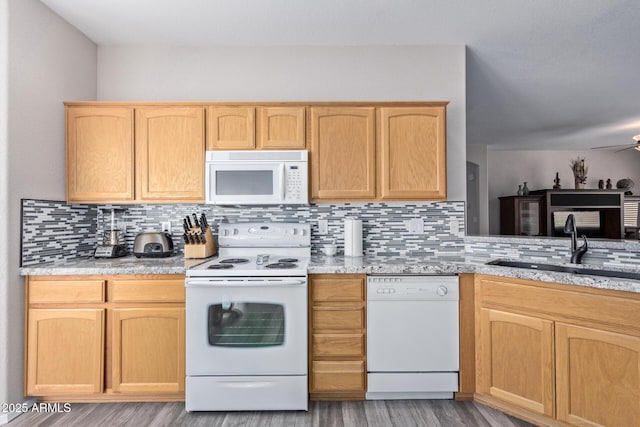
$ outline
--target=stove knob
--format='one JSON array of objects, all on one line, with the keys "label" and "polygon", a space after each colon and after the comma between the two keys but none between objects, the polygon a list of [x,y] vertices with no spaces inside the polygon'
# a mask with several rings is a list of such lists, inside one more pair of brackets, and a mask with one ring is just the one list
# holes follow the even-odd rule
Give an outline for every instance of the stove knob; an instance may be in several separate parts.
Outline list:
[{"label": "stove knob", "polygon": [[445,296],[448,294],[448,290],[446,286],[439,286],[436,290],[437,295],[440,296]]},{"label": "stove knob", "polygon": [[229,235],[229,231],[228,229],[224,229],[223,233],[226,237],[227,236]]}]

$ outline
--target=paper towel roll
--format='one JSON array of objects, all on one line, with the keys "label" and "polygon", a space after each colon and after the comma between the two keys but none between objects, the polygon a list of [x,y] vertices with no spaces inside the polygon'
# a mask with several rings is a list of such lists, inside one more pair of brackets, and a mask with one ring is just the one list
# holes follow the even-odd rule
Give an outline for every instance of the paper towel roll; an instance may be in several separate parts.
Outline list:
[{"label": "paper towel roll", "polygon": [[344,252],[345,256],[355,257],[359,257],[363,256],[363,240],[362,221],[354,218],[345,218],[344,223]]}]

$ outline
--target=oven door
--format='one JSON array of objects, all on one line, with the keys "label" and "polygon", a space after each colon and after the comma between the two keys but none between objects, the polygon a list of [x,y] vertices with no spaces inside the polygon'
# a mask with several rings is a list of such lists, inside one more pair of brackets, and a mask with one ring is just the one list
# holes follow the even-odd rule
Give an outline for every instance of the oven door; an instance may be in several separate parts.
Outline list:
[{"label": "oven door", "polygon": [[227,375],[307,375],[307,293],[306,278],[292,278],[246,279],[240,282],[236,277],[232,280],[199,278],[187,279],[186,286],[186,368],[188,376]]},{"label": "oven door", "polygon": [[210,204],[282,204],[285,199],[285,162],[244,162],[230,163],[206,162],[206,202]]}]

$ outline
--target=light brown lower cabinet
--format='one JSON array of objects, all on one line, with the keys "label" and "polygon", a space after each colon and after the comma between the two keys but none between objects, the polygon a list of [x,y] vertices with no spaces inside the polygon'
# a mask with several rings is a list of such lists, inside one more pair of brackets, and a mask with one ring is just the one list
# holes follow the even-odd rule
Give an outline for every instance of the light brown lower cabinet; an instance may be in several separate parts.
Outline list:
[{"label": "light brown lower cabinet", "polygon": [[145,392],[149,393],[166,392],[179,392],[184,390],[185,374],[184,358],[185,346],[185,312],[183,308],[118,308],[113,310],[112,319],[112,346],[113,352],[112,363],[112,388],[114,392]]},{"label": "light brown lower cabinet", "polygon": [[631,426],[640,424],[640,338],[591,328],[580,327],[557,322],[556,329],[556,358],[557,416],[558,420],[577,426]]},{"label": "light brown lower cabinet", "polygon": [[640,295],[628,293],[517,279],[479,275],[475,277],[476,349],[476,390],[475,399],[540,425],[613,426],[637,426],[640,419]]},{"label": "light brown lower cabinet", "polygon": [[333,400],[354,399],[364,399],[366,390],[366,348],[365,275],[343,274],[319,274],[310,276],[309,303],[309,391],[311,399],[329,399]]},{"label": "light brown lower cabinet", "polygon": [[481,309],[480,321],[479,355],[481,363],[478,369],[481,373],[477,383],[478,391],[538,413],[552,417],[554,412],[553,370],[554,366],[553,339],[553,322],[543,319],[490,309]]},{"label": "light brown lower cabinet", "polygon": [[184,400],[185,348],[184,275],[155,275],[151,276],[33,276],[26,279],[26,310],[25,395],[36,396],[45,401],[167,401]]},{"label": "light brown lower cabinet", "polygon": [[28,309],[27,348],[27,394],[34,396],[68,394],[101,393],[103,386],[104,340],[104,309],[32,309]]}]

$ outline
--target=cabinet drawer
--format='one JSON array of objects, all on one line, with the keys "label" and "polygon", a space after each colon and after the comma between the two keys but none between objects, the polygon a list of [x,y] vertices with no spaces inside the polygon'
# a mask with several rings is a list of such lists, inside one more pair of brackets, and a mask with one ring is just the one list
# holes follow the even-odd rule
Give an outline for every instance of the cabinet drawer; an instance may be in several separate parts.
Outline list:
[{"label": "cabinet drawer", "polygon": [[311,295],[312,301],[364,301],[364,277],[355,277],[353,278],[312,278],[311,283]]},{"label": "cabinet drawer", "polygon": [[100,303],[104,301],[104,281],[100,280],[72,281],[59,281],[51,280],[43,281],[29,280],[28,302],[31,304],[46,303]]},{"label": "cabinet drawer", "polygon": [[363,361],[314,361],[312,364],[312,391],[335,392],[363,391],[365,387],[365,373]]},{"label": "cabinet drawer", "polygon": [[130,280],[117,280],[109,281],[108,294],[108,300],[111,302],[184,302],[185,298],[184,278],[179,279]]},{"label": "cabinet drawer", "polygon": [[314,306],[312,309],[312,327],[317,330],[322,329],[335,330],[358,329],[363,329],[365,324],[364,319],[364,311],[362,306],[334,306],[330,307]]},{"label": "cabinet drawer", "polygon": [[335,356],[364,356],[365,351],[364,334],[312,334],[312,357]]}]

